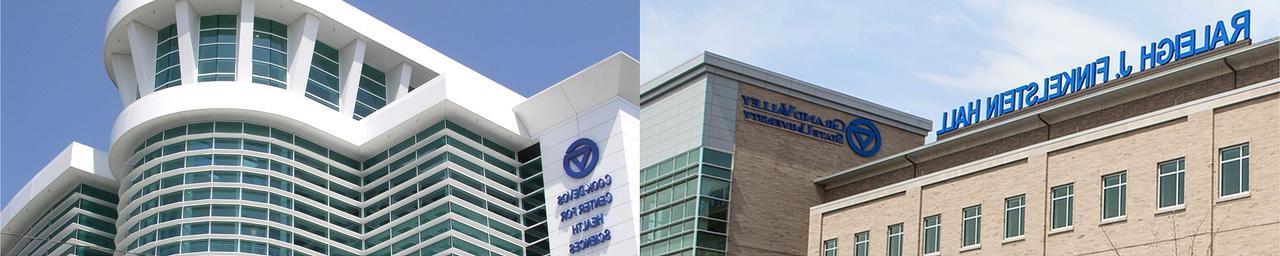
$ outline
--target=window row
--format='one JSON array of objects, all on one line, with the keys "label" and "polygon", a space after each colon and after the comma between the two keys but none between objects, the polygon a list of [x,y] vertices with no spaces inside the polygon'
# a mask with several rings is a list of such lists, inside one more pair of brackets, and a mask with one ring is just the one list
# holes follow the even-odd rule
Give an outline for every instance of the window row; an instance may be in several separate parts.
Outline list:
[{"label": "window row", "polygon": [[[1249,147],[1247,143],[1219,149],[1219,183],[1218,198],[1223,199],[1238,198],[1249,194]],[[1157,210],[1170,210],[1185,206],[1185,160],[1181,158],[1158,163],[1155,169],[1159,189]],[[1126,170],[1101,176],[1100,182],[1100,209],[1101,222],[1106,223],[1124,219],[1126,215],[1127,188],[1128,182]],[[1074,184],[1069,183],[1051,188],[1049,193],[1050,221],[1050,232],[1060,232],[1070,230],[1073,225],[1074,197]],[[1004,199],[1003,222],[1003,236],[1005,240],[1018,239],[1025,235],[1026,197],[1022,194]],[[961,233],[959,237],[961,250],[976,249],[981,245],[982,205],[975,205],[961,210]],[[923,231],[921,243],[921,249],[924,254],[939,253],[942,239],[941,228],[941,213],[922,218]],[[838,244],[836,238],[823,241],[823,255],[836,255]],[[890,245],[886,252],[890,255],[901,255],[901,247],[900,240],[895,244],[893,239],[894,229],[890,226]],[[865,255],[865,245],[856,249],[855,255]]]},{"label": "window row", "polygon": [[[160,156],[169,154],[158,148],[141,156],[137,156],[146,148],[166,140],[192,134],[217,133],[250,134],[277,140],[305,149],[351,169],[328,172],[338,177],[358,185],[363,186],[374,182],[425,153],[433,150],[418,150],[395,161],[398,165],[394,166],[390,163],[382,164],[385,160],[434,135],[445,130],[453,131],[463,137],[492,150],[509,160],[514,157],[514,152],[463,127],[449,120],[442,120],[384,151],[362,162],[358,161],[306,139],[272,127],[250,123],[234,122],[211,122],[190,124],[167,129],[148,138],[134,150],[134,168]],[[505,163],[503,159],[483,152],[459,141],[452,143],[444,142],[509,173],[516,174],[515,167]],[[240,149],[255,150],[261,152],[263,142],[246,139],[257,143],[241,145],[229,137],[222,146],[215,144],[213,148]],[[270,143],[270,148],[266,151],[286,158],[293,159],[292,149]],[[170,143],[167,149],[174,153],[185,150],[175,143]],[[371,170],[362,178],[351,173],[360,170]],[[134,178],[135,183],[149,175],[144,175]],[[520,173],[521,177],[529,177],[531,173]],[[540,172],[540,166],[530,169]],[[538,155],[535,148],[532,155]],[[316,168],[322,171],[329,168]]]},{"label": "window row", "polygon": [[[78,237],[80,240],[93,243],[104,248],[114,248],[114,245],[110,245],[109,238],[105,241],[100,239],[103,237],[108,237],[97,234],[99,232],[108,234],[108,236],[114,236],[116,231],[114,223],[84,214],[72,214],[64,220],[58,221],[62,217],[51,219],[55,223],[48,223],[41,228],[41,231],[34,233],[28,232],[28,237],[50,237],[68,230],[72,224],[80,225],[72,232],[82,232],[85,233],[70,237]],[[38,250],[46,246],[50,246],[49,250],[56,248],[62,244],[54,243],[50,240],[40,239],[23,239],[6,249],[12,252],[30,252]],[[19,250],[12,250],[12,248],[22,248]],[[93,230],[97,232],[88,232],[88,230]]]},{"label": "window row", "polygon": [[730,167],[733,155],[706,148],[695,148],[641,169],[641,247],[640,255],[724,255],[727,241],[726,232],[728,217]]},{"label": "window row", "polygon": [[[893,256],[899,256],[903,255],[903,224],[899,223],[887,227],[886,242],[886,255]],[[855,241],[853,251],[853,256],[866,256],[870,254],[870,231],[863,231],[854,234]],[[839,252],[838,243],[839,239],[830,239],[822,241],[822,256],[836,256]]]},{"label": "window row", "polygon": [[[23,235],[30,237],[46,237],[50,234],[55,234],[64,229],[72,223],[76,223],[88,226],[110,234],[116,233],[115,224],[102,225],[101,220],[81,214],[72,214],[77,216],[64,219],[69,214],[75,213],[77,209],[103,217],[114,222],[118,215],[114,204],[118,202],[118,198],[113,193],[87,185],[82,184],[73,188],[59,199],[47,210],[41,216],[35,223],[43,223],[43,225],[36,225],[28,229]],[[22,239],[13,244],[11,248],[23,248],[29,245],[34,245],[29,248],[39,248],[50,240],[30,240]],[[112,203],[112,205],[104,205],[91,200],[82,199],[84,196]],[[87,221],[83,218],[94,218]],[[53,225],[59,222],[63,223],[60,225]]]},{"label": "window row", "polygon": [[[333,184],[324,178],[273,159],[245,155],[227,154],[210,154],[192,155],[163,162],[145,172],[141,177],[147,177],[191,167],[214,166],[238,166],[273,171],[286,175],[293,176],[357,201],[374,198],[384,193],[390,188],[420,177],[443,163],[454,163],[471,171],[489,182],[482,182],[450,169],[442,170],[417,184],[401,189],[391,196],[379,199],[365,210],[365,214],[372,214],[401,198],[412,194],[446,178],[457,180],[513,206],[521,205],[516,196],[489,185],[496,183],[513,190],[517,189],[518,184],[472,163],[451,153],[445,152],[386,182],[384,186],[373,187],[368,191],[362,193],[344,186]],[[210,178],[208,171],[169,176],[145,185],[134,193],[130,199],[135,200],[160,189],[177,185],[206,182],[240,182],[240,172],[232,171],[216,171],[222,176]],[[186,149],[218,148],[222,145],[231,144],[238,145],[241,139],[212,138],[191,140],[176,144],[175,150],[183,150],[181,145],[190,145]],[[262,145],[254,146],[257,142],[245,139],[245,145],[249,150],[263,152],[277,147]],[[245,172],[245,183],[266,181],[266,175]],[[304,163],[315,163],[311,159],[296,155]],[[319,164],[306,164],[316,168]],[[286,183],[284,179],[272,178]],[[354,214],[360,217],[359,210]],[[326,195],[318,197],[327,199]]]},{"label": "window row", "polygon": [[[210,15],[200,17],[196,51],[197,81],[234,81],[236,72],[238,16],[234,15]],[[251,82],[282,88],[286,88],[288,64],[288,26],[273,20],[255,17],[253,26]],[[307,96],[337,111],[339,89],[337,77],[338,50],[317,41],[315,59],[328,58],[317,66],[313,60],[311,79],[308,83]],[[155,91],[179,85],[181,81],[178,53],[176,23],[157,31]],[[385,75],[371,66],[363,65],[360,86],[363,100],[357,109],[357,120],[386,105]],[[317,71],[328,73],[316,76]]]},{"label": "window row", "polygon": [[[446,203],[415,216],[408,221],[397,224],[394,228],[379,232],[366,240],[332,231],[324,225],[313,223],[305,219],[293,217],[290,213],[259,207],[217,204],[207,205],[194,205],[173,209],[147,218],[149,226],[187,219],[209,217],[236,217],[268,221],[307,232],[357,250],[371,249],[393,238],[397,238],[393,247],[389,245],[388,250],[400,251],[420,241],[426,241],[447,231],[455,231],[518,254],[521,247],[507,240],[520,241],[521,231],[492,220],[463,206],[451,203]],[[306,237],[293,235],[292,231],[269,225],[217,220],[213,221],[185,222],[160,228],[142,235],[129,244],[129,250],[174,237],[213,234],[237,234],[267,238],[287,243],[296,243]],[[419,232],[416,228],[452,213],[498,232],[483,231],[457,220],[447,219]],[[307,247],[319,252],[326,252],[325,247],[315,248]],[[504,234],[506,238],[496,237],[497,234]]]},{"label": "window row", "polygon": [[[133,159],[137,159],[134,163],[135,168],[145,162],[150,161],[143,156],[137,155],[148,147],[164,141],[186,135],[212,133],[223,133],[255,135],[276,140],[305,149],[354,170],[362,170],[360,162],[337,152],[333,151],[301,137],[269,126],[250,123],[236,122],[205,122],[179,126],[167,129],[148,138],[135,149]],[[160,154],[152,151],[148,155]],[[228,143],[228,148],[235,147]]]},{"label": "window row", "polygon": [[[1218,198],[1227,199],[1248,195],[1249,189],[1249,146],[1247,143],[1219,149]],[[1163,162],[1157,164],[1158,200],[1157,209],[1176,209],[1185,205],[1185,160],[1181,158]],[[1120,219],[1126,215],[1127,173],[1123,171],[1106,175],[1102,179],[1101,216],[1104,221]],[[1052,229],[1057,230],[1069,228],[1073,222],[1073,207],[1074,191],[1073,184],[1066,184],[1051,188]]]},{"label": "window row", "polygon": [[[322,207],[316,207],[303,201],[296,202],[293,196],[248,188],[216,187],[193,188],[168,193],[142,203],[130,216],[135,216],[149,209],[185,201],[214,200],[240,200],[274,205],[299,212],[357,233],[371,232],[394,221],[407,217],[417,210],[450,196],[467,202],[491,213],[505,218],[516,223],[520,223],[520,218],[518,214],[494,205],[452,185],[446,185],[416,198],[406,198],[400,199],[411,203],[366,221],[352,220],[330,212]],[[148,216],[131,225],[130,234],[149,226],[182,217],[185,213],[179,212],[179,207]],[[360,218],[360,208],[336,201],[329,201],[330,207]],[[320,203],[321,206],[325,205],[323,195],[298,187],[297,194]],[[502,223],[494,222],[491,226],[519,238],[518,230]],[[272,177],[271,188],[286,189],[291,185],[286,181],[277,180]],[[249,217],[236,215],[239,210],[233,205],[227,205],[224,212],[230,216]],[[265,211],[257,207],[243,206],[255,213]],[[187,206],[185,210],[200,209]],[[259,185],[266,186],[264,179]]]},{"label": "window row", "polygon": [[705,164],[703,169],[710,169],[701,171],[710,175],[729,179],[729,168],[731,168],[732,158],[731,154],[707,148],[695,148],[695,149],[685,152],[651,165],[645,168],[641,169],[641,179],[642,191],[646,192],[652,190],[654,186],[660,186],[673,180],[670,175],[678,175],[687,168],[701,163],[710,164],[712,168],[707,168]]}]

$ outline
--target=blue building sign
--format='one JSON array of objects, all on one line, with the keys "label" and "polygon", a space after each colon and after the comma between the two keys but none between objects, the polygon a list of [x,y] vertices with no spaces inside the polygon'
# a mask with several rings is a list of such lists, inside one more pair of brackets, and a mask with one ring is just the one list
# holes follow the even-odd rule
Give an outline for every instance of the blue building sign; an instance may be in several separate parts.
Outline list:
[{"label": "blue building sign", "polygon": [[[602,212],[610,206],[614,199],[612,193],[607,190],[612,184],[612,175],[605,175],[599,178],[571,188],[556,197],[556,203],[560,210],[559,214],[562,225],[573,222],[572,227],[572,235],[576,236],[581,235],[586,235],[569,243],[569,253],[574,254],[596,246],[605,244],[612,239],[611,230],[603,227],[606,215]],[[586,138],[580,138],[570,144],[566,150],[563,160],[563,167],[567,176],[577,179],[585,178],[595,169],[600,160],[600,148],[593,140]],[[598,231],[594,229],[604,229]]]},{"label": "blue building sign", "polygon": [[[1023,108],[1037,105],[1106,83],[1112,78],[1119,79],[1135,74],[1133,66],[1127,63],[1130,58],[1125,50],[1118,53],[1118,61],[1113,65],[1111,56],[1103,56],[1084,65],[1046,76],[1041,82],[1033,81],[983,99],[976,99],[942,114],[940,129],[935,132],[939,136],[964,127],[1005,115]],[[1139,65],[1137,73],[1194,56],[1242,40],[1250,38],[1250,10],[1244,10],[1234,15],[1227,21],[1220,20],[1213,24],[1206,24],[1199,34],[1196,28],[1141,46],[1141,52],[1137,57]],[[1197,34],[1203,35],[1197,39]]]},{"label": "blue building sign", "polygon": [[880,132],[873,122],[867,119],[859,119],[852,120],[845,128],[845,135],[848,145],[853,152],[858,155],[864,157],[869,157],[874,155],[879,150],[881,142]]},{"label": "blue building sign", "polygon": [[574,178],[583,178],[590,174],[599,161],[599,150],[598,146],[593,140],[586,138],[581,138],[571,143],[565,153],[563,161],[563,167],[567,175]]},{"label": "blue building sign", "polygon": [[863,118],[858,118],[847,123],[838,118],[827,118],[814,114],[796,109],[796,106],[782,102],[772,102],[747,95],[742,95],[743,107],[743,119],[805,135],[812,138],[836,144],[847,144],[854,153],[862,157],[870,157],[875,155],[880,148],[881,142],[880,132],[873,121]]}]

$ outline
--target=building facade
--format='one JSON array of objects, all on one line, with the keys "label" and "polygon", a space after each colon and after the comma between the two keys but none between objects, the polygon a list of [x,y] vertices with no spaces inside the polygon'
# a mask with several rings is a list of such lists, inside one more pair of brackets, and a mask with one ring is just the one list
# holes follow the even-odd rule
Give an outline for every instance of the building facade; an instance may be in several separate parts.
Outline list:
[{"label": "building facade", "polygon": [[812,183],[814,179],[888,155],[922,145],[931,123],[927,120],[708,52],[700,55],[645,84],[641,89],[641,144],[640,197],[641,255],[804,255],[807,220],[803,214],[809,207],[824,202],[823,193]]},{"label": "building facade", "polygon": [[1280,251],[1269,245],[1280,238],[1280,115],[1280,39],[1254,42],[1245,39],[1138,73],[1094,86],[1050,102],[1023,109],[941,135],[936,142],[891,155],[814,180],[828,200],[809,209],[808,255],[1277,255]]},{"label": "building facade", "polygon": [[193,255],[216,254],[281,255],[605,255],[638,251],[637,201],[627,199],[638,193],[638,62],[622,53],[611,56],[529,98],[522,96],[341,1],[242,0],[238,1],[173,0],[119,1],[108,19],[103,62],[125,105],[112,129],[110,149],[100,151],[74,143],[24,187],[2,213],[5,235],[0,243],[4,255]]}]

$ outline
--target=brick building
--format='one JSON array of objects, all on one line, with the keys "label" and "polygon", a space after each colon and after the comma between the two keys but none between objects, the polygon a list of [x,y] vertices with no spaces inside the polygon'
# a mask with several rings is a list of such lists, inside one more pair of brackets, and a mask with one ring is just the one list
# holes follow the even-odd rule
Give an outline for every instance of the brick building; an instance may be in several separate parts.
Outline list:
[{"label": "brick building", "polygon": [[1280,250],[1264,244],[1280,241],[1280,150],[1280,41],[1273,39],[1258,42],[1242,41],[1106,83],[1068,96],[944,134],[935,142],[889,155],[815,180],[825,199],[809,210],[807,255],[1278,255]]}]

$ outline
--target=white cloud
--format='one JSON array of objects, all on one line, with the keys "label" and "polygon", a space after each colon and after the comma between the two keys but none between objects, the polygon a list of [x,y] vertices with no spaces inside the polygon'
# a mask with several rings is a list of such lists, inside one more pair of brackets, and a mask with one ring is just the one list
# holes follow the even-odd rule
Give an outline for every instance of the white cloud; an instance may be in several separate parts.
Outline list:
[{"label": "white cloud", "polygon": [[979,40],[988,41],[989,47],[974,49],[979,51],[978,59],[973,60],[973,66],[948,72],[923,71],[915,74],[918,78],[945,86],[984,92],[998,91],[1041,79],[1046,75],[1091,62],[1098,57],[1116,55],[1119,50],[1138,45],[1140,41],[1136,34],[1104,18],[1079,11],[1071,6],[1045,1],[1010,1],[1006,2],[970,2],[971,13],[982,13],[992,15],[985,29],[973,31]]},{"label": "white cloud", "polygon": [[859,34],[854,32],[874,28],[865,24],[873,21],[865,21],[849,3],[820,1],[810,2],[797,2],[787,1],[747,4],[732,1],[722,2],[713,1],[692,3],[686,2],[642,1],[640,8],[641,14],[641,41],[640,45],[642,57],[641,74],[642,81],[646,81],[704,51],[708,50],[734,58],[759,62],[777,58],[792,58],[796,56],[779,56],[775,54],[816,45],[823,45],[810,51],[830,51],[829,46],[857,40]]}]

